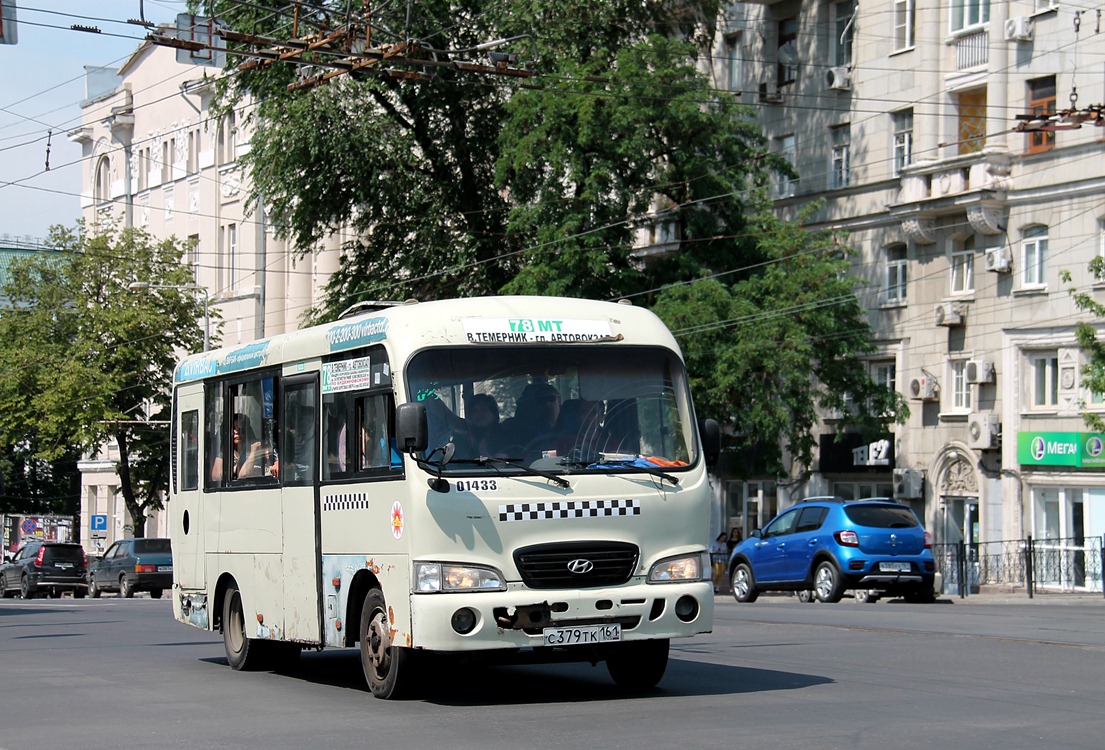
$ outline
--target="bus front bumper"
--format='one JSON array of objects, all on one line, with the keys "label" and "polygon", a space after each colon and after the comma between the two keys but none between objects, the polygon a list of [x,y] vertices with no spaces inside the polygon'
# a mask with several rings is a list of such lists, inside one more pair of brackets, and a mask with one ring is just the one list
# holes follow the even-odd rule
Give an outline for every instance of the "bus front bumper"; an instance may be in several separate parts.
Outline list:
[{"label": "bus front bumper", "polygon": [[625,641],[690,637],[696,634],[711,632],[713,617],[713,589],[709,581],[652,585],[641,583],[612,588],[571,591],[533,590],[519,584],[500,592],[415,594],[411,596],[412,642],[413,647],[442,651],[467,651],[545,647],[565,638],[576,644],[580,638],[606,643],[613,637]]}]

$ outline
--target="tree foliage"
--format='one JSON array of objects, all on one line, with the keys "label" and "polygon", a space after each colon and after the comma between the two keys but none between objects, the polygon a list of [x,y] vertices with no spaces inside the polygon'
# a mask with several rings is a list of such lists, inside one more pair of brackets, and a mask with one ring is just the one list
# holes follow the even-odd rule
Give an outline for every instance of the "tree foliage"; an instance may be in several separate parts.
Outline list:
[{"label": "tree foliage", "polygon": [[[97,235],[55,228],[49,241],[52,250],[12,264],[7,282],[0,292],[7,302],[0,312],[0,442],[14,455],[31,455],[38,461],[72,460],[72,456],[97,453],[110,443],[116,446],[120,489],[135,526],[134,535],[143,536],[146,510],[160,507],[160,493],[168,487],[167,428],[143,423],[148,412],[153,422],[168,420],[171,378],[179,349],[197,351],[202,345],[203,303],[188,289],[156,289],[160,286],[189,286],[192,272],[181,264],[183,246],[173,239],[157,241],[138,229]],[[152,286],[145,294],[130,290],[131,282],[146,281]]]},{"label": "tree foliage", "polygon": [[[1086,358],[1081,374],[1083,388],[1094,394],[1105,394],[1105,343],[1100,338],[1098,332],[1100,321],[1105,320],[1105,305],[1099,301],[1089,292],[1081,291],[1073,285],[1071,272],[1065,269],[1060,272],[1062,281],[1066,284],[1070,293],[1079,309],[1090,314],[1097,320],[1099,324],[1083,321],[1076,323],[1076,336]],[[1105,282],[1105,258],[1097,256],[1090,261],[1089,270],[1095,283]],[[1091,429],[1100,432],[1105,431],[1105,419],[1099,413],[1086,410],[1083,414],[1084,423]]]},{"label": "tree foliage", "polygon": [[[861,356],[869,352],[869,327],[848,274],[848,250],[838,242],[772,216],[766,192],[773,173],[792,174],[788,165],[769,153],[753,112],[736,104],[731,94],[714,90],[699,61],[719,19],[720,4],[713,0],[520,0],[505,4],[489,0],[414,0],[409,19],[379,14],[378,23],[422,44],[422,53],[436,62],[470,58],[487,41],[529,35],[510,46],[524,57],[535,47],[537,75],[520,81],[426,66],[432,78],[419,84],[386,75],[339,76],[329,87],[291,92],[295,66],[264,66],[226,78],[223,105],[257,101],[257,127],[248,158],[255,198],[267,206],[274,223],[302,248],[309,248],[342,226],[354,231],[329,290],[329,315],[359,298],[436,297],[523,293],[630,299],[653,308],[681,335],[701,415],[721,417],[739,440],[766,446],[762,462],[748,471],[783,471],[784,451],[808,468],[818,409],[848,405],[856,425],[874,429],[908,413],[899,396],[870,382]],[[274,33],[281,20],[265,14],[263,4],[225,2],[216,15],[245,31]]]}]

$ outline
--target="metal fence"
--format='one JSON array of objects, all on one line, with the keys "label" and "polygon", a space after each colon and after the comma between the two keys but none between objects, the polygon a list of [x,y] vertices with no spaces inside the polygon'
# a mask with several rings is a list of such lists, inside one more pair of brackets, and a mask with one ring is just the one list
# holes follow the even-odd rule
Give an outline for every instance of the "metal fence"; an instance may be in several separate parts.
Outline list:
[{"label": "metal fence", "polygon": [[1103,558],[1105,551],[1105,536],[1082,539],[1066,538],[1034,539],[1030,536],[1025,539],[977,543],[933,544],[933,552],[938,572],[942,575],[943,593],[962,596],[979,593],[981,586],[1002,586],[1025,591],[1029,597],[1039,591],[1078,593],[1105,592],[1103,588]]}]

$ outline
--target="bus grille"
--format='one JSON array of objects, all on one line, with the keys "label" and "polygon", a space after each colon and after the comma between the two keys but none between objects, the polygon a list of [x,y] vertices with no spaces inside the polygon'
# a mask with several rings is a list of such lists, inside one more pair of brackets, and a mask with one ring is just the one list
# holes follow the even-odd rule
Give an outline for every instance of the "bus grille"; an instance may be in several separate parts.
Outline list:
[{"label": "bus grille", "polygon": [[636,569],[639,557],[638,548],[633,544],[614,542],[579,542],[529,546],[515,550],[513,557],[523,582],[532,589],[590,588],[623,584],[630,579]]}]

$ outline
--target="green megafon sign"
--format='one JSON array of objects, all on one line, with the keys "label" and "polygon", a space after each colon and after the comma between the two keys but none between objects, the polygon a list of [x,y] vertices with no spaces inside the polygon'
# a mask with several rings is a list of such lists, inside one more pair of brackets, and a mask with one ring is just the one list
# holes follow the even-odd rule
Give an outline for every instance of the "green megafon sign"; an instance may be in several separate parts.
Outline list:
[{"label": "green megafon sign", "polygon": [[1019,432],[1017,445],[1018,463],[1022,465],[1035,466],[1063,466],[1081,468],[1105,468],[1105,433],[1057,432]]}]

